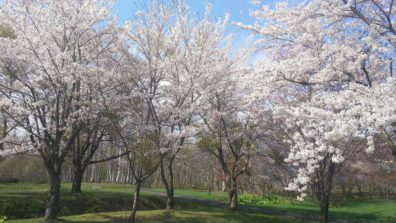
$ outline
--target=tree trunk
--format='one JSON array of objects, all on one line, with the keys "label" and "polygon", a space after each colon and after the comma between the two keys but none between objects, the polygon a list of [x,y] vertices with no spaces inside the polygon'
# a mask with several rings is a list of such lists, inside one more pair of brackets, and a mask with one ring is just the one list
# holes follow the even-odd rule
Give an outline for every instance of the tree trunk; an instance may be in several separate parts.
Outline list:
[{"label": "tree trunk", "polygon": [[320,208],[321,212],[320,219],[320,223],[327,223],[330,221],[328,220],[329,214],[329,208],[330,196],[332,185],[332,181],[335,169],[335,164],[331,161],[331,157],[329,155],[328,157],[324,159],[323,164],[319,171],[318,180],[318,196],[320,199]]},{"label": "tree trunk", "polygon": [[134,179],[132,172],[131,173],[130,168],[128,168],[128,184],[132,184]]},{"label": "tree trunk", "polygon": [[237,208],[238,197],[237,194],[237,185],[236,178],[232,177],[230,179],[229,197],[228,209],[232,210],[236,210]]},{"label": "tree trunk", "polygon": [[74,193],[81,193],[81,186],[85,170],[85,168],[75,168],[73,172],[72,187],[71,192]]},{"label": "tree trunk", "polygon": [[135,219],[138,206],[139,198],[140,194],[140,190],[142,183],[142,181],[138,180],[136,180],[135,186],[134,197],[132,209],[131,214],[128,220],[128,223],[135,223]]},{"label": "tree trunk", "polygon": [[352,198],[353,184],[350,183],[349,185],[348,192],[348,197],[351,198]]},{"label": "tree trunk", "polygon": [[267,194],[268,196],[272,196],[273,189],[273,185],[270,183],[268,183],[267,186]]},{"label": "tree trunk", "polygon": [[161,161],[160,170],[161,179],[164,185],[166,192],[167,197],[166,204],[166,209],[168,209],[169,210],[174,208],[174,186],[173,177],[174,179],[173,172],[173,159],[171,159],[168,165],[169,183],[166,178],[164,166],[164,162],[163,160]]},{"label": "tree trunk", "polygon": [[[121,171],[121,162],[122,164],[121,160],[122,161],[121,157],[122,156],[118,157],[117,170],[117,174],[115,180],[116,183],[120,183],[121,173],[122,169]],[[121,155],[121,150],[119,150],[119,155]]]},{"label": "tree trunk", "polygon": [[358,198],[362,198],[362,184],[358,183],[357,182],[356,188],[357,186],[358,194]]},{"label": "tree trunk", "polygon": [[224,192],[226,191],[227,187],[226,188],[226,183],[223,179],[221,182],[221,191]]},{"label": "tree trunk", "polygon": [[48,197],[47,200],[45,213],[44,217],[45,221],[50,221],[55,219],[59,210],[60,191],[61,177],[61,173],[60,168],[61,167],[57,168],[55,166],[56,170],[49,171],[50,178],[49,181],[50,185],[50,189],[48,193]]},{"label": "tree trunk", "polygon": [[373,186],[370,182],[369,187],[369,199],[372,200],[373,198]]},{"label": "tree trunk", "polygon": [[111,162],[108,162],[107,165],[107,173],[106,180],[108,183],[112,183],[112,173]]},{"label": "tree trunk", "polygon": [[391,189],[389,184],[387,184],[387,194],[386,199],[389,200],[391,199]]},{"label": "tree trunk", "polygon": [[95,180],[95,168],[96,164],[92,164],[91,170],[91,174],[90,181],[92,184]]},{"label": "tree trunk", "polygon": [[329,196],[325,195],[322,195],[320,201],[320,211],[321,209],[320,223],[328,223],[329,209]]}]

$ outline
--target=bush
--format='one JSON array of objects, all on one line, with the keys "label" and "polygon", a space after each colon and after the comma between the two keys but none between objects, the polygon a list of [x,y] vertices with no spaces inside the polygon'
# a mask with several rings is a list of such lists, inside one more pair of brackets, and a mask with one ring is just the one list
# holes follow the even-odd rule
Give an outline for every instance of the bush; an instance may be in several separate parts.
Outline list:
[{"label": "bush", "polygon": [[238,198],[238,202],[241,204],[253,205],[257,204],[260,200],[260,199],[262,199],[257,196],[253,194],[241,194]]},{"label": "bush", "polygon": [[329,207],[330,206],[332,208],[342,208],[346,206],[347,205],[343,202],[341,201],[337,201],[337,200],[335,201],[330,201]]},{"label": "bush", "polygon": [[264,197],[264,198],[260,200],[258,204],[261,205],[279,204],[288,204],[289,202],[289,200],[287,198],[274,195],[275,196]]},{"label": "bush", "polygon": [[265,205],[282,204],[286,204],[288,203],[288,199],[286,198],[274,195],[275,196],[262,197],[252,194],[243,194],[239,196],[238,201],[240,204],[253,205]]}]

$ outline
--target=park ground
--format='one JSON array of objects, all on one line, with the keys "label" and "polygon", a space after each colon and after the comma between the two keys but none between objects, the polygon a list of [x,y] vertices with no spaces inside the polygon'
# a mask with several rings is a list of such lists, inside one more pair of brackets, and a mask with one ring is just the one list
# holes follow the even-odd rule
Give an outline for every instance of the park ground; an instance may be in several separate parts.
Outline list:
[{"label": "park ground", "polygon": [[[176,205],[175,210],[169,211],[163,209],[165,208],[163,189],[143,189],[141,203],[137,216],[137,221],[143,223],[171,222],[179,223],[282,223],[317,222],[319,211],[318,205],[314,202],[309,201],[301,202],[286,202],[281,198],[276,200],[263,198],[254,205],[242,205],[239,211],[229,211],[224,208],[224,203],[226,199],[226,194],[213,192],[210,195],[207,191],[189,190],[176,190]],[[60,216],[58,222],[124,222],[127,218],[132,205],[133,189],[132,185],[106,184],[83,184],[83,194],[75,195],[70,193],[71,184],[62,184],[62,190]],[[41,216],[43,215],[47,184],[19,184],[0,184],[0,223],[3,216],[7,217],[6,222],[15,223],[28,223],[42,222]],[[336,223],[396,223],[396,202],[380,200],[340,200],[333,203],[330,212],[330,221]],[[245,203],[249,203],[248,196]]]}]

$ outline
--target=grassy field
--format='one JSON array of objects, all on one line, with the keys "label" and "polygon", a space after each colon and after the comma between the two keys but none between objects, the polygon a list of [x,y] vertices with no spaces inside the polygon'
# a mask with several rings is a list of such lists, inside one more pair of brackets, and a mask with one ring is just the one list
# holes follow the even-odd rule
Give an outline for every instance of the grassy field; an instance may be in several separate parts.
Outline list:
[{"label": "grassy field", "polygon": [[[376,200],[342,200],[331,203],[330,214],[331,221],[365,222],[380,223],[396,223],[396,201]],[[317,216],[320,210],[318,204],[319,203],[308,201],[302,202],[294,201],[293,203],[285,202],[278,204],[273,204],[269,203],[264,205],[260,204],[254,205],[273,213],[287,213],[291,216],[301,217],[308,216]],[[207,191],[187,190],[181,190],[179,189],[174,192],[179,195],[218,201],[227,201],[227,194],[221,192],[217,193],[215,192],[210,195]],[[151,190],[160,192],[164,189],[157,188]]]},{"label": "grassy field", "polygon": [[[330,217],[333,221],[342,220],[352,222],[362,222],[385,223],[396,223],[396,201],[376,200],[342,200],[335,202],[331,202]],[[278,204],[269,203],[264,205],[260,204],[254,205],[274,213],[278,212],[294,214],[296,216],[317,216],[320,210],[318,203],[309,201],[299,202],[294,200],[293,203],[285,202]],[[227,201],[227,194],[221,192],[217,193],[215,192],[210,195],[207,191],[189,190],[175,190],[175,194],[186,196],[218,201]],[[164,191],[160,188],[149,189],[155,191]]]},{"label": "grassy field", "polygon": [[[226,202],[227,200],[227,193],[225,192],[220,192],[212,191],[209,195],[209,191],[186,189],[175,189],[175,194],[178,195],[191,197],[203,199],[218,201],[222,202]],[[162,188],[151,188],[146,190],[152,191],[159,192],[164,192],[164,189]]]},{"label": "grassy field", "polygon": [[[302,202],[258,205],[264,210],[259,212],[247,211],[239,211],[231,212],[221,207],[191,201],[177,200],[176,209],[172,211],[163,210],[164,206],[164,198],[149,191],[162,192],[162,189],[151,189],[142,193],[141,211],[138,212],[137,218],[138,222],[150,223],[159,222],[192,223],[245,223],[266,222],[270,223],[315,222],[318,212],[317,204],[310,202]],[[70,193],[70,184],[63,184],[62,189],[61,208],[59,222],[124,222],[128,215],[131,204],[133,189],[130,185],[96,184],[83,184],[83,195],[74,195]],[[0,184],[0,220],[2,215],[8,216],[7,222],[40,222],[43,214],[47,185],[39,184]],[[331,209],[331,219],[335,222],[362,222],[389,223],[396,222],[396,202],[375,200],[377,201],[343,201]],[[176,190],[176,194],[191,197],[210,200],[225,201],[226,193],[213,193],[209,196],[208,192],[191,190]]]}]

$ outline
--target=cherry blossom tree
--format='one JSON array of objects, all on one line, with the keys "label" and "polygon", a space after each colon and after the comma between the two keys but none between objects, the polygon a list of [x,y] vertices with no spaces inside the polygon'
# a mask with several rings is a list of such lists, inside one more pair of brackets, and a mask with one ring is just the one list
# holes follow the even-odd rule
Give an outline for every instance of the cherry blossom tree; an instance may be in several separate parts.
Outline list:
[{"label": "cherry blossom tree", "polygon": [[382,131],[389,133],[394,122],[394,103],[393,93],[394,89],[393,67],[394,43],[393,21],[394,5],[393,1],[357,1],[335,0],[329,1],[313,0],[289,6],[287,1],[278,3],[274,9],[256,3],[261,7],[251,14],[257,18],[257,23],[253,25],[237,24],[243,28],[250,30],[258,35],[257,46],[267,53],[274,55],[270,61],[263,62],[261,72],[271,92],[286,88],[303,96],[295,97],[296,93],[290,94],[288,103],[277,106],[274,110],[278,117],[285,120],[284,128],[289,129],[290,141],[293,145],[287,161],[299,167],[298,175],[294,182],[287,189],[298,190],[303,196],[309,182],[316,182],[320,196],[321,222],[328,222],[328,206],[333,176],[336,169],[349,153],[348,142],[355,138],[363,138],[367,143],[367,152],[372,152],[374,148],[373,136]]},{"label": "cherry blossom tree", "polygon": [[[110,49],[116,33],[112,28],[111,7],[111,1],[92,0],[84,1],[75,0],[69,1],[50,1],[44,0],[34,1],[19,0],[15,1],[1,1],[0,18],[3,24],[12,28],[16,39],[0,38],[2,68],[12,68],[12,72],[2,72],[0,80],[2,94],[0,103],[3,113],[19,127],[14,132],[29,142],[25,146],[38,152],[42,158],[49,175],[50,188],[44,218],[48,220],[56,218],[59,204],[62,165],[76,138],[84,127],[86,119],[97,114],[97,103],[90,103],[95,95],[90,91],[100,87],[100,79],[111,73],[105,65],[106,56]],[[8,67],[3,61],[10,61],[13,67]]]},{"label": "cherry blossom tree", "polygon": [[219,67],[224,68],[237,60],[227,60],[230,54],[229,43],[229,37],[225,33],[225,28],[227,24],[227,18],[223,19],[213,20],[210,17],[211,6],[207,4],[205,14],[202,19],[193,18],[184,2],[178,2],[172,13],[175,18],[168,26],[171,27],[173,37],[172,42],[177,43],[172,50],[174,53],[171,58],[171,63],[168,72],[170,76],[165,79],[169,84],[165,97],[171,107],[166,108],[170,111],[167,120],[162,121],[163,125],[168,127],[164,148],[166,152],[160,166],[160,174],[167,193],[167,208],[170,209],[174,206],[173,164],[184,143],[189,137],[193,135],[198,119],[199,108],[207,95],[216,85],[208,84],[208,80],[214,80],[218,74],[219,70],[212,68]]},{"label": "cherry blossom tree", "polygon": [[[4,159],[9,155],[15,153],[15,151],[9,148],[5,148],[4,144],[6,143],[4,141],[6,137],[15,127],[15,125],[9,121],[12,121],[6,117],[8,116],[3,112],[5,111],[0,111],[1,112],[0,121],[1,119],[0,134],[0,161]],[[10,27],[5,26],[1,25],[3,26],[0,26],[0,37],[3,38],[7,38],[14,39],[15,35]],[[12,64],[10,61],[6,60],[3,59],[2,63],[6,66],[1,66],[1,73],[8,73],[6,74],[11,75],[15,72],[12,68]],[[13,93],[10,91],[2,90],[2,96],[6,97],[10,97]]]},{"label": "cherry blossom tree", "polygon": [[229,52],[225,50],[222,55],[219,55],[215,66],[211,68],[212,70],[209,77],[210,82],[205,90],[205,97],[202,101],[200,115],[202,122],[198,136],[198,147],[212,155],[217,159],[226,178],[227,188],[229,195],[228,208],[232,210],[237,209],[238,201],[238,179],[241,175],[246,173],[250,164],[251,157],[254,153],[255,141],[257,137],[256,120],[254,116],[253,102],[256,100],[251,100],[250,96],[254,88],[253,82],[254,78],[250,78],[253,74],[246,62],[251,53],[249,48],[240,50],[235,57],[231,57]]},{"label": "cherry blossom tree", "polygon": [[[171,209],[174,205],[173,165],[186,139],[193,135],[193,126],[200,102],[208,90],[204,86],[215,86],[208,83],[209,78],[214,76],[218,69],[213,69],[228,58],[230,51],[230,46],[226,42],[228,37],[223,33],[226,25],[226,20],[211,21],[209,14],[211,9],[208,5],[205,16],[201,19],[197,19],[191,16],[187,6],[182,0],[166,5],[158,1],[151,1],[150,8],[137,13],[136,17],[127,24],[125,37],[127,46],[124,66],[123,70],[129,70],[129,77],[130,89],[134,88],[135,95],[143,105],[145,114],[141,115],[142,110],[136,111],[145,119],[146,123],[157,136],[156,150],[161,152],[160,175],[167,193],[167,208]],[[226,47],[221,46],[226,43]]]}]

